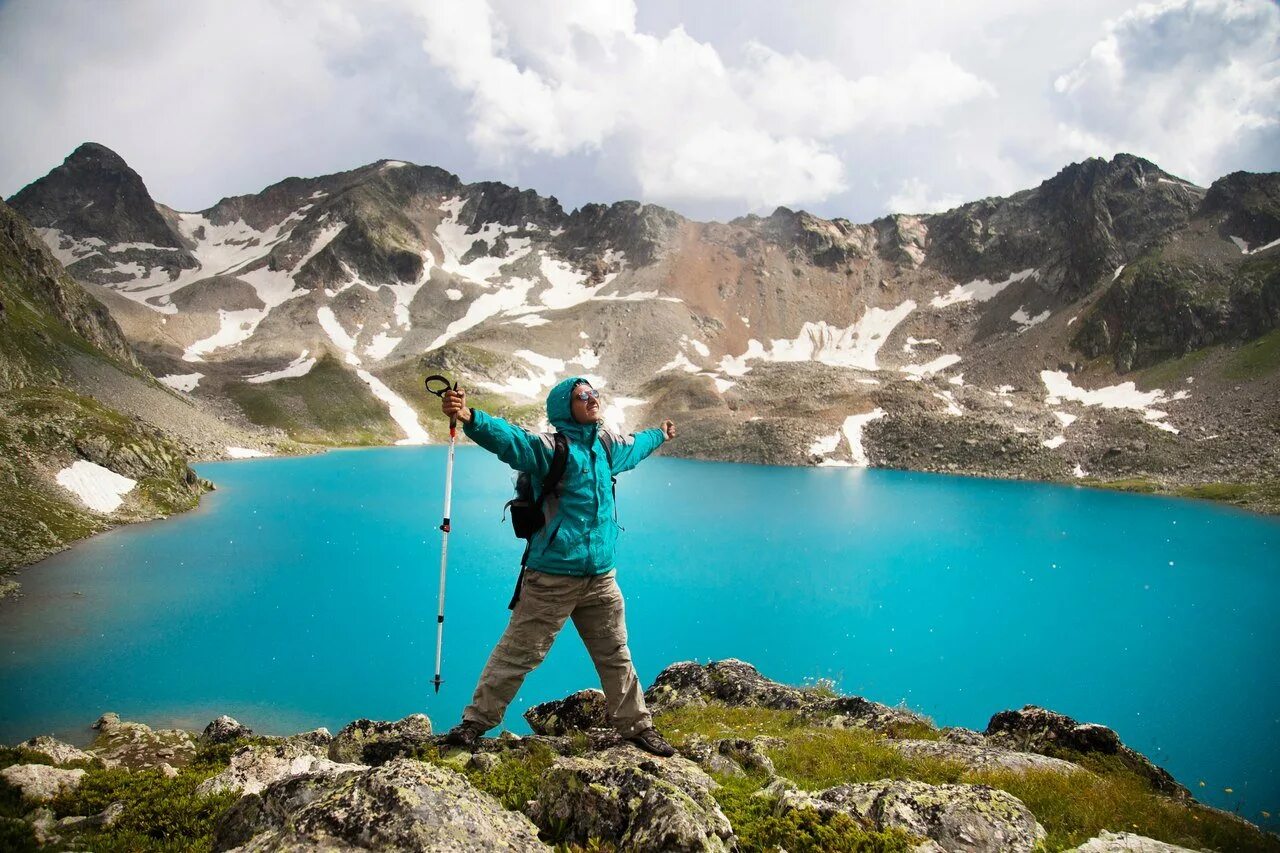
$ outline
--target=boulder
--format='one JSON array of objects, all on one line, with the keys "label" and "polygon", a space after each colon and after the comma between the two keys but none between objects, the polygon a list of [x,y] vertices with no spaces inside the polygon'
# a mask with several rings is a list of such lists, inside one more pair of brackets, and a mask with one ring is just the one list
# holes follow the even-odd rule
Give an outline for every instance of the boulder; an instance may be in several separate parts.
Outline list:
[{"label": "boulder", "polygon": [[41,735],[30,739],[19,744],[19,748],[40,754],[48,758],[55,764],[61,765],[76,762],[95,762],[95,757],[89,753],[74,746],[58,740],[50,736]]},{"label": "boulder", "polygon": [[709,773],[726,773],[737,776],[750,772],[764,773],[769,776],[776,775],[772,760],[766,755],[765,749],[779,745],[779,738],[759,737],[753,739],[733,738],[720,739],[709,742],[698,736],[693,736],[679,751],[685,757],[693,761]]},{"label": "boulder", "polygon": [[64,791],[73,790],[79,786],[86,772],[82,769],[63,769],[41,764],[18,764],[0,770],[0,778],[21,791],[24,800],[31,802],[43,802],[52,799]]},{"label": "boulder", "polygon": [[121,725],[121,720],[118,714],[114,712],[108,712],[101,715],[98,719],[92,726],[93,729],[100,731],[106,731],[117,726]]},{"label": "boulder", "polygon": [[651,711],[658,712],[688,706],[704,706],[710,702],[742,707],[756,707],[798,711],[813,724],[839,728],[864,728],[891,734],[905,726],[930,725],[927,719],[904,708],[895,708],[854,696],[831,696],[828,692],[794,687],[767,679],[751,664],[732,658],[703,665],[693,662],[679,662],[664,669],[645,693],[646,702]]},{"label": "boulder", "polygon": [[226,715],[221,715],[206,726],[200,738],[203,742],[218,744],[229,742],[241,738],[249,737],[252,733],[252,729],[244,726],[234,719]]},{"label": "boulder", "polygon": [[328,776],[309,774],[284,779],[240,800],[225,816],[215,836],[215,850],[274,851],[361,849],[409,851],[541,851],[550,849],[538,839],[536,827],[523,815],[503,809],[495,798],[472,787],[462,775],[444,768],[401,757],[379,766]]},{"label": "boulder", "polygon": [[584,689],[562,699],[543,703],[533,706],[525,712],[524,717],[534,732],[540,735],[567,735],[574,731],[608,727],[609,723],[604,693],[597,689]]},{"label": "boulder", "polygon": [[190,762],[196,751],[196,742],[190,733],[176,729],[154,730],[145,724],[120,721],[117,714],[105,714],[94,726],[100,733],[88,751],[100,759],[109,767],[124,767],[132,770],[155,768],[164,763],[180,769]]},{"label": "boulder", "polygon": [[557,758],[538,783],[537,799],[529,802],[527,812],[536,825],[559,841],[584,845],[595,839],[613,843],[620,849],[642,851],[679,851],[728,850],[734,831],[711,793],[718,785],[694,763],[680,757],[656,759],[629,746],[620,746],[586,756]]},{"label": "boulder", "polygon": [[914,781],[885,779],[870,783],[846,784],[815,793],[785,789],[780,796],[780,809],[811,808],[825,815],[841,812],[879,830],[896,828],[931,840],[943,850],[970,853],[1030,853],[1045,837],[1045,831],[1021,801],[1006,792],[983,785],[946,784],[936,786]]},{"label": "boulder", "polygon": [[1100,835],[1066,852],[1067,853],[1193,853],[1189,849],[1132,833],[1115,833],[1104,830]]},{"label": "boulder", "polygon": [[418,712],[395,722],[377,721],[362,719],[351,722],[341,730],[328,746],[329,758],[338,763],[380,765],[398,757],[410,757],[418,754],[421,749],[434,744],[430,719]]},{"label": "boulder", "polygon": [[273,782],[293,776],[308,774],[316,776],[328,776],[350,771],[364,770],[363,764],[333,762],[329,759],[326,747],[297,740],[287,740],[275,745],[251,745],[240,748],[231,757],[228,767],[199,785],[198,792],[205,795],[228,790],[238,791],[247,794],[257,794]]},{"label": "boulder", "polygon": [[982,733],[967,728],[959,727],[945,727],[939,730],[939,740],[952,743],[982,746],[987,741]]},{"label": "boulder", "polygon": [[1064,774],[1086,771],[1078,765],[1067,761],[1039,754],[995,747],[940,741],[906,739],[902,740],[889,740],[885,743],[908,757],[924,757],[956,762],[974,770],[1007,770],[1022,773],[1032,770],[1047,770]]},{"label": "boulder", "polygon": [[1105,726],[1089,723],[1082,724],[1065,715],[1027,704],[1020,710],[1006,710],[993,715],[984,734],[990,744],[1004,747],[1070,759],[1080,756],[1113,756],[1127,769],[1144,779],[1157,791],[1183,799],[1191,799],[1191,794],[1168,773],[1141,754],[1124,745],[1115,731]]},{"label": "boulder", "polygon": [[76,833],[101,830],[113,826],[125,812],[125,805],[121,802],[112,802],[99,814],[87,816],[68,816],[57,821],[56,826],[57,834],[68,833]]}]

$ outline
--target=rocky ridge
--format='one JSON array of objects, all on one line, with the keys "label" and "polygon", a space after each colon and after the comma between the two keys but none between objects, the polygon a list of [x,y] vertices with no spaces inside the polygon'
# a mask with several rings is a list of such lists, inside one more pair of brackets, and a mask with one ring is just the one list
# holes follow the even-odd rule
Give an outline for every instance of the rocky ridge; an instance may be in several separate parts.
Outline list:
[{"label": "rocky ridge", "polygon": [[[155,795],[144,813],[128,799],[81,798],[80,786],[126,790],[129,777],[152,779],[153,790],[195,791],[171,808],[202,808],[201,841],[216,850],[545,850],[648,850],[865,849],[934,851],[1083,850],[1167,851],[1226,844],[1233,849],[1280,850],[1280,841],[1238,817],[1204,807],[1147,760],[1123,745],[1112,730],[1033,707],[996,714],[985,732],[935,728],[921,716],[857,697],[773,683],[744,662],[729,660],[704,665],[682,663],[666,668],[645,695],[680,752],[661,760],[620,741],[605,723],[597,691],[584,691],[527,712],[534,735],[483,738],[474,754],[448,749],[422,714],[396,722],[355,721],[333,737],[323,729],[286,737],[260,737],[227,716],[213,721],[202,734],[156,730],[104,714],[97,741],[85,752],[43,737],[7,750],[0,778],[20,806],[3,817],[5,836],[48,845],[112,844],[113,833],[169,832],[145,821],[157,819]],[[945,760],[909,760],[888,777],[860,778],[878,761],[921,742],[952,750]],[[1143,803],[1142,822],[1163,841],[1132,831],[1128,814],[1100,796],[1122,790]],[[1045,801],[1024,802],[1013,791],[1033,791],[1058,779],[1063,798],[1085,795],[1037,816]],[[740,727],[772,725],[771,735],[708,737],[736,716]],[[823,783],[807,769],[818,755],[837,756],[836,784]],[[975,752],[1007,758],[993,765],[965,763]]]},{"label": "rocky ridge", "polygon": [[[99,290],[146,366],[183,393],[299,441],[335,444],[426,442],[442,434],[443,422],[419,387],[422,374],[452,366],[479,405],[536,428],[541,396],[566,371],[590,374],[609,396],[608,421],[625,430],[671,415],[685,426],[674,454],[782,464],[862,465],[1098,484],[1226,497],[1263,510],[1279,508],[1280,276],[1280,175],[1233,173],[1202,189],[1130,154],[1073,164],[1035,188],[929,215],[896,214],[863,224],[780,208],[772,214],[704,224],[634,200],[565,211],[556,198],[494,182],[465,183],[443,169],[385,160],[335,175],[286,179],[255,195],[232,197],[198,213],[176,212],[152,200],[139,176],[107,149],[88,143],[11,200],[82,283]],[[115,210],[110,228],[92,211]]]}]

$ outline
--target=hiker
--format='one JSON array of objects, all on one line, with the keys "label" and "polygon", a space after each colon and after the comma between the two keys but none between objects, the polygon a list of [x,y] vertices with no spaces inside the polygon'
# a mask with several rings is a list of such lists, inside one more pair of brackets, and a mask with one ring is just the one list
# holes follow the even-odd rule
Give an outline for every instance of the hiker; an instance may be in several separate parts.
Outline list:
[{"label": "hiker", "polygon": [[[654,728],[628,648],[623,596],[615,580],[614,548],[618,532],[611,478],[634,467],[675,434],[675,424],[667,419],[660,427],[625,436],[604,430],[599,394],[584,377],[571,377],[556,384],[547,396],[546,409],[549,422],[568,439],[564,471],[556,487],[545,496],[542,506],[545,523],[530,539],[508,626],[487,661],[461,723],[449,732],[445,742],[472,749],[481,735],[498,724],[529,671],[541,663],[567,619],[571,618],[593,661],[605,693],[608,719],[626,740],[655,755],[670,756],[676,752]],[[518,471],[527,472],[539,496],[555,456],[555,433],[534,433],[466,405],[465,390],[444,392],[442,412],[461,421],[465,435]]]}]

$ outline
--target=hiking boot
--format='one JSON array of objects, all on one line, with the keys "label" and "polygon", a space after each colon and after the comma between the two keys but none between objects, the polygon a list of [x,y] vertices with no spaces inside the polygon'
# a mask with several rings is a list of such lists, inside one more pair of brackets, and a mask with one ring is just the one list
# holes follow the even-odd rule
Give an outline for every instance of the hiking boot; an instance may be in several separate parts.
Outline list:
[{"label": "hiking boot", "polygon": [[626,740],[647,752],[662,757],[669,757],[675,754],[676,750],[659,734],[656,728],[651,726],[640,731]]},{"label": "hiking boot", "polygon": [[474,751],[480,738],[486,730],[477,723],[470,721],[464,721],[448,732],[444,738],[444,743],[451,746],[455,746]]}]

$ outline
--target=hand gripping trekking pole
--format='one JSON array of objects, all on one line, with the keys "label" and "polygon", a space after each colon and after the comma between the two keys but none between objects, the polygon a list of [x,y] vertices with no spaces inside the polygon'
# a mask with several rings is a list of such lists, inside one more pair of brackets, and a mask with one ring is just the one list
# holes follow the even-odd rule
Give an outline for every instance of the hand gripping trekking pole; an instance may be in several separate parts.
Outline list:
[{"label": "hand gripping trekking pole", "polygon": [[[442,523],[439,528],[442,532],[442,537],[436,643],[434,684],[435,692],[439,692],[442,683],[441,672],[442,645],[444,618],[448,540],[451,527],[450,523],[452,482],[456,433],[456,417],[450,417],[448,457],[446,471],[445,494]],[[458,390],[456,381],[451,385],[445,376],[433,375],[425,379],[426,390],[430,393],[442,398],[446,390]]]}]

